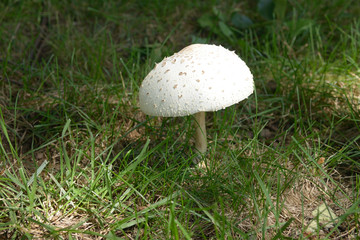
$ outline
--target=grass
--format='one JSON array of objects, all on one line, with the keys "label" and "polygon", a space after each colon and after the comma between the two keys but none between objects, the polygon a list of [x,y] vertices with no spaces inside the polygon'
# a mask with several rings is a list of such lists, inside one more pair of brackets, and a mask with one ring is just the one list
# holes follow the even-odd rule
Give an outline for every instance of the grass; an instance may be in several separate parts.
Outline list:
[{"label": "grass", "polygon": [[[72,1],[67,3],[48,1],[7,1],[0,3],[0,157],[0,238],[29,239],[35,238],[50,239],[347,239],[359,239],[360,139],[359,115],[360,43],[360,7],[357,1],[337,0],[321,3],[306,0],[277,2],[274,19],[267,19],[252,1],[210,1],[205,3],[190,1],[159,1]],[[138,90],[141,82],[157,61],[194,42],[216,43],[236,51],[247,63],[254,76],[256,91],[249,99],[226,109],[207,115],[209,149],[206,155],[206,168],[200,169],[193,164],[197,156],[193,151],[193,117],[165,118],[145,116],[138,107]],[[312,212],[323,203],[337,215],[328,229]],[[252,26],[238,27],[244,15],[253,21]],[[310,232],[309,225],[313,220],[323,225]]]}]

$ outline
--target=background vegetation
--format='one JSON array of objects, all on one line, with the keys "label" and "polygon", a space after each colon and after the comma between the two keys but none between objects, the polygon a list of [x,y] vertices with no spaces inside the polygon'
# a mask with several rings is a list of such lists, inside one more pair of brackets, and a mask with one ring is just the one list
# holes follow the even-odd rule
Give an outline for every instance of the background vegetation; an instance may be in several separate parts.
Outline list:
[{"label": "background vegetation", "polygon": [[[136,0],[128,1],[50,1],[25,1],[7,0],[0,3],[0,238],[109,239],[308,239],[354,239],[359,237],[360,141],[359,115],[360,55],[360,6],[357,0],[313,1],[309,0],[209,1]],[[254,76],[256,91],[251,97],[235,106],[207,115],[209,148],[203,169],[193,164],[193,118],[161,118],[145,116],[138,107],[138,90],[142,80],[156,62],[192,43],[213,43],[234,50],[249,66]],[[336,215],[326,224],[313,211],[323,204]]]}]

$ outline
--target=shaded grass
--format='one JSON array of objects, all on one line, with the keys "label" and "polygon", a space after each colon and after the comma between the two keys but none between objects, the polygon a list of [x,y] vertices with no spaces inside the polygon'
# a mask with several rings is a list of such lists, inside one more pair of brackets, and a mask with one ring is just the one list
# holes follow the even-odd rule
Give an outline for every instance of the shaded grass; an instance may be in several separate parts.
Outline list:
[{"label": "shaded grass", "polygon": [[[201,239],[261,238],[265,239],[300,238],[355,238],[359,227],[359,178],[359,95],[358,90],[359,68],[359,21],[355,18],[359,8],[354,1],[339,1],[332,1],[334,7],[303,1],[299,4],[289,1],[285,20],[264,21],[247,3],[240,4],[233,2],[204,4],[185,2],[143,1],[118,2],[106,1],[59,3],[12,2],[2,3],[1,50],[1,72],[0,199],[0,235],[5,238],[58,238]],[[166,119],[145,116],[138,108],[137,93],[141,81],[154,64],[193,41],[203,41],[221,44],[235,50],[248,63],[255,77],[256,91],[250,98],[235,106],[208,115],[209,148],[205,169],[193,166],[193,117]],[[310,213],[322,203],[326,203],[339,217],[332,228],[310,233],[307,228],[314,216]],[[249,29],[237,29],[231,25],[231,8],[246,14],[258,22]],[[213,6],[224,14],[224,23],[234,32],[230,35],[199,24],[198,18],[210,13],[211,24],[218,26],[219,17]],[[41,24],[44,17],[48,20],[46,25]],[[41,38],[42,47],[35,46]]]}]

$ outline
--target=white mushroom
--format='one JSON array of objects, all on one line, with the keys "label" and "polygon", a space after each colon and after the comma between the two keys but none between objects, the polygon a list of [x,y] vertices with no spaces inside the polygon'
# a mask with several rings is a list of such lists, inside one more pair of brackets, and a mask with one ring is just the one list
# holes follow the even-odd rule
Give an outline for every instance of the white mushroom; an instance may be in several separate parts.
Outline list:
[{"label": "white mushroom", "polygon": [[205,121],[205,112],[220,110],[239,102],[246,98],[253,92],[254,88],[253,77],[247,65],[232,51],[226,49],[221,46],[202,44],[193,44],[185,48],[171,56],[163,59],[160,63],[156,64],[155,68],[146,76],[141,85],[139,95],[140,108],[144,113],[154,116],[174,117],[195,114],[197,125],[196,129],[195,146],[199,152],[204,153],[207,147]]}]

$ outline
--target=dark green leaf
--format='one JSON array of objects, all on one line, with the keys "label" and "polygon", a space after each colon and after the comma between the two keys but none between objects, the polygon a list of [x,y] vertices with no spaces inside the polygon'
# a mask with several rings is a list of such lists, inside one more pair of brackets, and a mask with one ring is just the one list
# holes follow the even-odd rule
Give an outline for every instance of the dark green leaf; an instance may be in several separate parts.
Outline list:
[{"label": "dark green leaf", "polygon": [[233,34],[232,30],[222,21],[219,21],[219,27],[221,31],[226,37],[230,38]]},{"label": "dark green leaf", "polygon": [[202,15],[199,19],[198,17],[198,22],[201,27],[204,28],[208,28],[212,29],[214,25],[214,22],[212,16],[209,14],[206,14]]},{"label": "dark green leaf", "polygon": [[273,19],[273,15],[275,7],[275,4],[273,0],[259,0],[258,5],[257,4],[258,11],[262,17],[269,20]]},{"label": "dark green leaf", "polygon": [[237,12],[235,13],[234,13],[231,19],[231,24],[238,29],[245,29],[250,27],[253,23],[251,19],[245,15],[241,14]]}]

